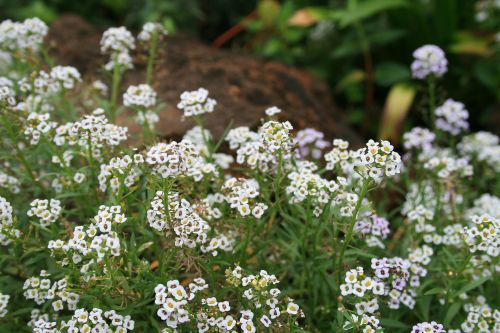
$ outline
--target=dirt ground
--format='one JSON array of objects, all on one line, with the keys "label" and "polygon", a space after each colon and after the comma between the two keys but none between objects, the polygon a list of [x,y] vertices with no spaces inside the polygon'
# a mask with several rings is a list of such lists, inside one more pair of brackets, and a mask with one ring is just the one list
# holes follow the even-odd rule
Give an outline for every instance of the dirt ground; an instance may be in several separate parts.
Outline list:
[{"label": "dirt ground", "polygon": [[[229,50],[221,50],[210,47],[191,37],[184,35],[173,35],[166,38],[161,47],[154,73],[154,88],[158,94],[158,98],[167,104],[160,114],[159,130],[166,137],[178,137],[194,124],[189,121],[183,121],[180,111],[175,108],[182,91],[205,87],[218,102],[215,112],[206,117],[206,125],[216,136],[221,134],[230,121],[234,121],[234,126],[246,125],[257,128],[267,107],[276,106],[284,111],[281,115],[283,119],[290,120],[296,128],[313,127],[326,133],[328,139],[339,137],[358,143],[360,139],[348,126],[344,116],[335,106],[325,83],[304,71],[249,55]],[[59,64],[76,66],[87,79],[102,77],[101,69],[106,60],[99,52],[99,42],[102,31],[90,25],[77,16],[67,15],[61,17],[52,24],[47,41],[52,56],[56,58]],[[139,55],[134,58],[135,68],[126,73],[123,86],[124,90],[128,85],[143,83],[145,76],[145,67],[144,56]],[[134,127],[129,113],[123,113],[118,122],[126,123],[134,132]]]}]

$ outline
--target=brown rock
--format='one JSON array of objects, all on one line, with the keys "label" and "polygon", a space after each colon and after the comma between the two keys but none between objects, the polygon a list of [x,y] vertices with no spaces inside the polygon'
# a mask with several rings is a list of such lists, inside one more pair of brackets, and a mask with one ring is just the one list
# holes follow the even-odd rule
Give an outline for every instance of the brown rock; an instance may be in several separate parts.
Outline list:
[{"label": "brown rock", "polygon": [[[185,35],[168,36],[160,50],[154,73],[154,86],[160,100],[166,103],[165,109],[161,111],[159,128],[162,134],[169,137],[179,137],[194,124],[189,121],[182,121],[181,113],[176,107],[180,94],[184,91],[205,87],[218,102],[215,112],[206,116],[206,125],[217,136],[222,133],[232,119],[234,126],[246,125],[252,127],[257,127],[267,107],[276,106],[284,110],[280,117],[291,121],[296,128],[312,127],[325,132],[328,138],[341,137],[359,144],[359,137],[348,127],[344,115],[333,105],[328,87],[320,80],[304,71],[249,55],[227,50],[215,49]],[[106,59],[99,54],[99,41],[102,32],[75,16],[66,15],[61,17],[52,24],[48,38],[52,53],[59,63],[76,66],[85,76],[95,76]],[[130,71],[125,75],[123,87],[144,82],[145,76],[145,63],[137,57],[134,71]],[[121,116],[121,122],[130,123],[126,113]]]}]

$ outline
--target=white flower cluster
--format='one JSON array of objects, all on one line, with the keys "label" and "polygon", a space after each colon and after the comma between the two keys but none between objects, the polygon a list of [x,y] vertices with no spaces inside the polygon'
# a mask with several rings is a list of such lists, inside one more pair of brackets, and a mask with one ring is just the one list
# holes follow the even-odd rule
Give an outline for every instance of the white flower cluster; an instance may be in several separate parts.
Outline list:
[{"label": "white flower cluster", "polygon": [[[339,212],[341,217],[352,217],[355,211],[355,208],[358,201],[359,197],[356,193],[350,192],[346,190],[341,190],[343,191],[338,192],[334,199],[333,203],[335,207],[340,207]],[[338,177],[337,180],[340,186],[347,187],[347,180],[342,177]]]},{"label": "white flower cluster", "polygon": [[[438,208],[448,215],[453,213],[453,205],[464,203],[463,202],[463,196],[459,193],[451,192],[451,190],[445,191],[439,195],[437,194],[432,182],[428,180],[424,180],[419,184],[414,183],[410,185],[409,189],[406,194],[406,198],[401,211],[402,215],[407,216],[411,221],[424,222],[427,220],[431,221],[434,217],[434,213]],[[440,203],[439,208],[437,204],[438,199]]]},{"label": "white flower cluster", "polygon": [[208,285],[203,278],[195,278],[189,285],[187,290],[180,284],[178,280],[172,280],[168,281],[166,286],[162,284],[158,284],[155,288],[155,304],[161,305],[157,312],[158,317],[165,322],[167,326],[175,329],[181,324],[190,321],[189,311],[185,308],[189,301],[193,300],[197,293],[208,288]]},{"label": "white flower cluster", "polygon": [[106,30],[103,34],[100,42],[101,52],[110,54],[115,53],[119,53],[128,52],[135,48],[135,41],[133,35],[124,27],[113,27]]},{"label": "white flower cluster", "polygon": [[69,257],[76,264],[80,264],[85,258],[86,260],[80,271],[84,274],[87,274],[92,264],[101,262],[107,254],[115,257],[120,255],[120,240],[116,232],[112,230],[114,225],[121,224],[126,221],[126,216],[122,214],[120,206],[100,206],[98,214],[93,219],[94,222],[86,226],[76,226],[73,232],[72,238],[67,242],[60,240],[50,240],[47,247],[54,253],[62,252],[64,256],[62,263],[64,265],[68,263]]},{"label": "white flower cluster", "polygon": [[184,140],[180,142],[159,143],[149,149],[146,155],[146,163],[150,165],[155,173],[159,175],[163,178],[192,177],[196,181],[200,181],[204,175],[211,174],[217,175],[217,171],[215,165],[206,162],[201,158],[193,144],[189,141]]},{"label": "white flower cluster", "polygon": [[199,116],[206,113],[210,113],[214,111],[214,108],[217,103],[214,99],[208,97],[208,90],[202,88],[197,89],[199,90],[191,91],[187,91],[183,92],[180,96],[181,101],[177,104],[177,108],[181,109],[184,113],[184,117],[188,117]]},{"label": "white flower cluster", "polygon": [[0,23],[0,49],[11,51],[30,49],[36,51],[41,45],[48,32],[48,26],[42,21],[36,17],[27,19],[22,22],[14,22],[10,20],[5,20]]},{"label": "white flower cluster", "polygon": [[175,238],[175,246],[193,248],[198,244],[204,244],[207,239],[207,233],[210,229],[208,223],[197,214],[190,203],[185,199],[181,198],[175,193],[170,193],[167,198],[163,191],[157,191],[155,196],[151,202],[151,207],[147,212],[147,219],[150,226],[156,230],[166,234],[167,236],[172,234]]},{"label": "white flower cluster", "polygon": [[85,152],[91,151],[94,158],[101,159],[102,150],[108,146],[117,146],[123,141],[127,139],[128,128],[115,125],[110,123],[104,114],[104,109],[95,109],[91,115],[86,115],[79,121],[72,123],[68,123],[58,126],[55,131],[54,142],[57,146],[69,145],[70,146],[78,145]]},{"label": "white flower cluster", "polygon": [[473,215],[477,215],[486,214],[496,219],[500,219],[500,198],[489,194],[484,194],[477,198],[474,202],[472,207],[466,211],[466,217],[472,217]]},{"label": "white flower cluster", "polygon": [[472,217],[473,226],[464,228],[465,241],[469,249],[473,254],[477,251],[482,251],[489,255],[489,256],[496,257],[500,254],[500,220],[485,214],[483,215],[476,215]]},{"label": "white flower cluster", "polygon": [[60,84],[63,89],[69,90],[74,88],[77,82],[82,82],[81,76],[78,70],[71,66],[56,66],[51,69],[50,75],[51,79]]},{"label": "white flower cluster", "polygon": [[34,216],[40,219],[39,221],[41,226],[46,227],[55,222],[59,217],[62,211],[61,204],[60,200],[54,199],[49,200],[45,199],[36,199],[30,203],[31,208],[28,210],[27,215],[30,217]]},{"label": "white flower cluster", "polygon": [[286,189],[289,199],[290,204],[298,204],[307,199],[315,207],[313,212],[316,217],[320,216],[325,206],[332,201],[336,192],[339,188],[339,186],[335,181],[325,179],[315,173],[317,167],[313,162],[303,161],[299,163],[296,170],[289,173],[288,178],[290,182]]},{"label": "white flower cluster", "polygon": [[14,95],[14,91],[11,87],[7,86],[0,86],[0,103],[4,104],[5,103],[10,106],[14,106],[16,103],[16,101]]},{"label": "white flower cluster", "polygon": [[17,178],[0,171],[0,188],[3,188],[15,194],[20,192],[19,181]]},{"label": "white flower cluster", "polygon": [[137,37],[139,41],[143,42],[147,42],[151,41],[152,37],[155,36],[160,37],[168,34],[167,30],[166,30],[162,24],[154,22],[148,22],[143,25],[141,32],[140,32]]},{"label": "white flower cluster", "polygon": [[352,315],[353,322],[347,321],[343,329],[348,330],[352,324],[363,327],[363,332],[374,332],[381,327],[378,325],[380,324],[379,320],[374,315],[379,308],[377,297],[377,295],[382,296],[385,292],[385,284],[382,282],[365,275],[364,271],[362,267],[357,267],[346,272],[345,283],[340,285],[340,288],[342,296],[347,296],[352,295],[358,298],[362,298],[362,300],[356,299],[354,305],[356,309],[356,315]]},{"label": "white flower cluster", "polygon": [[240,326],[241,332],[252,333],[259,331],[278,329],[291,320],[295,320],[303,314],[298,305],[290,299],[284,304],[279,296],[282,292],[274,286],[278,283],[277,277],[261,270],[258,275],[243,276],[241,267],[226,270],[226,281],[229,286],[244,289],[243,294],[238,296],[238,299],[246,299],[249,303],[247,308],[241,310],[238,315],[234,310],[242,307],[232,307],[229,300],[220,301],[215,297],[204,297],[199,294],[206,294],[208,287],[204,279],[197,278],[185,288],[176,280],[167,281],[167,286],[160,284],[155,288],[155,303],[161,306],[156,313],[171,329],[177,329],[181,325],[189,322],[195,319],[198,332],[203,333],[208,331],[221,332],[236,332],[236,325]]},{"label": "white flower cluster", "polygon": [[140,175],[140,171],[139,167],[144,163],[144,157],[139,154],[134,154],[132,157],[128,155],[121,157],[114,157],[106,164],[101,164],[100,168],[100,172],[98,176],[99,188],[101,191],[106,192],[109,187],[114,194],[118,193],[121,187],[129,189],[138,181]]},{"label": "white flower cluster", "polygon": [[266,204],[256,201],[256,199],[259,195],[259,185],[255,180],[251,179],[238,178],[232,177],[225,182],[222,188],[222,192],[226,201],[230,204],[230,207],[237,210],[240,216],[245,217],[251,215],[257,219],[261,218],[264,213],[268,208]]},{"label": "white flower cluster", "polygon": [[474,158],[490,167],[495,172],[500,172],[500,139],[498,136],[488,132],[481,131],[470,135],[463,137],[462,141],[457,145],[457,147],[461,154]]},{"label": "white flower cluster", "polygon": [[365,296],[369,291],[374,295],[384,295],[385,291],[385,287],[384,282],[375,280],[371,277],[365,275],[363,267],[357,267],[346,272],[345,281],[340,287],[342,296],[353,295],[360,298]]},{"label": "white flower cluster", "polygon": [[[212,140],[212,135],[209,130],[203,129],[199,126],[196,126],[186,132],[182,140],[191,141],[199,154],[204,157],[207,157],[209,153],[209,150],[206,144],[205,140]],[[223,169],[228,169],[230,165],[234,162],[234,158],[230,155],[222,153],[213,153],[212,156],[214,163],[221,167]]]},{"label": "white flower cluster", "polygon": [[75,333],[80,332],[89,332],[126,333],[134,330],[135,323],[129,315],[124,316],[119,314],[112,310],[104,312],[102,309],[97,308],[93,308],[90,312],[85,309],[77,309],[74,313],[70,320],[61,324],[61,332]]},{"label": "white flower cluster", "polygon": [[265,114],[270,117],[272,117],[282,112],[282,110],[275,106],[271,107],[270,107],[265,110]]},{"label": "white flower cluster", "polygon": [[466,158],[455,158],[451,156],[436,156],[431,158],[426,162],[424,163],[423,167],[436,173],[438,177],[442,178],[463,177],[473,176],[473,167],[469,164],[469,160]]},{"label": "white flower cluster", "polygon": [[330,146],[330,143],[324,139],[324,133],[316,130],[312,128],[307,128],[297,132],[296,137],[298,147],[297,151],[299,158],[305,158],[310,156],[314,159],[320,159],[322,155],[324,149]]},{"label": "white flower cluster", "polygon": [[0,245],[4,246],[9,245],[12,241],[12,239],[18,238],[21,232],[13,227],[13,210],[11,205],[5,198],[0,196]]},{"label": "white flower cluster", "polygon": [[3,318],[8,313],[7,306],[9,302],[10,298],[10,296],[2,293],[0,293],[0,318]]},{"label": "white flower cluster", "polygon": [[32,112],[28,115],[24,129],[24,134],[29,141],[31,145],[37,145],[43,135],[50,138],[52,134],[50,133],[53,129],[57,127],[57,123],[50,120],[50,114],[44,113],[39,114]]},{"label": "white flower cluster", "polygon": [[155,124],[159,122],[159,117],[157,113],[153,111],[149,110],[145,111],[142,111],[137,113],[135,120],[141,125],[145,124],[145,122],[148,126],[149,130],[154,130]]},{"label": "white flower cluster", "polygon": [[348,150],[349,142],[341,139],[333,139],[333,149],[329,152],[324,155],[324,158],[327,163],[325,168],[328,170],[334,170],[338,171],[336,166],[339,165],[342,170],[346,171],[346,167],[348,167],[348,160],[354,157],[354,152]]},{"label": "white flower cluster", "polygon": [[271,121],[266,122],[260,127],[258,132],[260,141],[265,150],[271,153],[276,153],[279,151],[286,153],[290,152],[295,142],[291,135],[291,131],[293,128],[290,122],[286,121],[285,122]]},{"label": "white flower cluster", "polygon": [[475,303],[469,303],[464,305],[464,309],[467,314],[467,318],[461,325],[461,329],[453,329],[448,330],[448,333],[459,333],[488,332],[494,332],[492,333],[500,332],[500,311],[497,309],[493,309],[486,303],[486,299],[482,296],[478,296]]},{"label": "white flower cluster", "polygon": [[411,333],[446,333],[446,330],[444,330],[443,325],[438,323],[434,321],[430,322],[427,322],[419,323],[413,326]]},{"label": "white flower cluster", "polygon": [[243,146],[249,142],[255,142],[259,140],[259,136],[258,133],[251,131],[247,126],[241,126],[243,127],[238,127],[230,130],[227,135],[225,139],[229,144],[229,149],[236,150]]},{"label": "white flower cluster", "polygon": [[67,303],[67,310],[75,310],[79,299],[79,295],[68,290],[68,283],[66,278],[55,281],[50,280],[50,274],[44,270],[42,270],[39,276],[34,276],[27,279],[23,285],[24,295],[26,299],[35,301],[37,305],[42,305],[46,303],[50,303],[54,311],[58,312],[64,310],[64,303]]},{"label": "white flower cluster", "polygon": [[105,97],[108,93],[109,88],[108,87],[105,83],[100,80],[96,80],[92,82],[92,88],[101,95]]},{"label": "white flower cluster", "polygon": [[404,144],[404,148],[408,150],[415,149],[424,150],[428,150],[432,147],[432,143],[433,143],[436,137],[435,133],[432,132],[426,128],[414,127],[411,131],[404,133],[403,138]]},{"label": "white flower cluster", "polygon": [[155,106],[156,102],[156,98],[157,94],[150,85],[146,84],[140,84],[136,86],[132,85],[128,87],[126,91],[123,95],[123,103],[126,107],[145,108],[150,108]]},{"label": "white flower cluster", "polygon": [[354,226],[354,230],[362,235],[366,238],[366,242],[369,247],[374,247],[385,248],[385,247],[382,241],[386,239],[390,233],[390,229],[388,220],[375,214],[365,213],[357,220]]},{"label": "white flower cluster", "polygon": [[436,127],[455,136],[459,134],[460,132],[469,129],[469,124],[467,120],[469,116],[469,114],[465,107],[463,103],[456,101],[452,99],[447,99],[444,104],[435,109],[436,121]]},{"label": "white flower cluster", "polygon": [[441,77],[447,72],[448,68],[447,69],[448,62],[446,58],[443,50],[437,46],[433,45],[425,45],[413,51],[413,56],[415,59],[411,65],[412,73],[414,78],[424,79],[431,75],[437,77]]},{"label": "white flower cluster", "polygon": [[113,27],[115,28],[110,28],[104,32],[100,42],[101,52],[110,55],[110,61],[105,65],[105,69],[109,71],[118,66],[125,69],[132,68],[132,59],[129,52],[135,48],[135,40],[132,34],[124,27]]},{"label": "white flower cluster", "polygon": [[342,140],[336,138],[333,142],[334,147],[331,152],[324,155],[327,164],[325,169],[330,170],[334,170],[350,177],[357,178],[361,177],[367,180],[372,180],[376,183],[380,183],[385,177],[393,177],[401,172],[402,164],[401,157],[397,152],[393,151],[393,147],[388,141],[384,140],[377,142],[370,140],[367,142],[366,147],[353,151],[348,150],[349,142]]}]

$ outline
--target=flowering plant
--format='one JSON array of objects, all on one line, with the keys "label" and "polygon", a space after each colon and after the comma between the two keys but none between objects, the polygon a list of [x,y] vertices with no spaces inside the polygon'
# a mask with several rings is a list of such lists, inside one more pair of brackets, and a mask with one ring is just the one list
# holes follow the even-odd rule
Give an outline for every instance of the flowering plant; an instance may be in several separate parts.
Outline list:
[{"label": "flowering plant", "polygon": [[[204,115],[217,112],[217,102],[204,87],[183,93],[178,100],[179,117],[192,118],[197,124],[180,141],[162,140],[156,131],[158,99],[152,76],[157,47],[166,32],[158,23],[147,24],[137,38],[149,51],[145,83],[124,88],[123,107],[117,104],[123,72],[131,67],[136,38],[124,27],[107,29],[101,41],[101,51],[112,58],[105,66],[110,75],[111,93],[106,101],[108,89],[103,80],[89,83],[72,67],[51,66],[51,62],[41,57],[46,26],[36,18],[22,22],[6,21],[0,24],[0,49],[12,55],[10,67],[0,78],[0,159],[0,332],[31,332],[278,332],[500,332],[499,289],[500,256],[499,137],[489,132],[468,133],[468,112],[462,103],[435,95],[435,88],[448,66],[444,52],[436,46],[425,46],[414,52],[413,77],[424,80],[429,92],[427,109],[430,129],[414,127],[403,136],[404,153],[385,140],[369,140],[362,148],[338,138],[328,142],[324,134],[313,129],[297,130],[291,122],[278,120],[287,115],[275,106],[263,110],[263,122],[255,131],[247,127],[230,128],[222,138],[215,138],[204,125]],[[142,129],[136,134],[115,123],[115,118],[125,107],[136,111]],[[79,103],[80,94],[66,92],[90,86],[92,102]],[[132,148],[130,138],[141,144]]]}]

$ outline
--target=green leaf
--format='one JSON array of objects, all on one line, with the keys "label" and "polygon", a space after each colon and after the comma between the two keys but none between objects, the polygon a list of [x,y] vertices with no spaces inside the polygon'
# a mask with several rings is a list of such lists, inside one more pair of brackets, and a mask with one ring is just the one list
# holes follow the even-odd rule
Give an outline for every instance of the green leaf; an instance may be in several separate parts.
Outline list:
[{"label": "green leaf", "polygon": [[455,297],[467,292],[480,286],[485,282],[491,278],[489,277],[483,277],[477,280],[473,281],[472,281],[464,286],[455,293],[454,296]]},{"label": "green leaf", "polygon": [[393,319],[386,318],[382,318],[381,317],[380,322],[383,327],[399,328],[403,329],[407,329],[409,326],[400,321]]},{"label": "green leaf", "polygon": [[342,27],[345,27],[360,21],[384,11],[408,5],[408,2],[405,0],[378,0],[374,1],[368,1],[358,2],[343,13],[341,17],[339,22]]},{"label": "green leaf", "polygon": [[459,302],[455,302],[449,307],[446,313],[443,323],[445,327],[448,327],[453,319],[460,309],[461,305],[461,303]]},{"label": "green leaf", "polygon": [[376,83],[382,86],[390,86],[399,82],[410,79],[410,71],[408,67],[394,62],[384,62],[377,65],[375,69],[374,75]]},{"label": "green leaf", "polygon": [[438,294],[445,293],[446,291],[445,289],[441,288],[435,288],[431,289],[425,292],[424,295],[426,296]]}]

